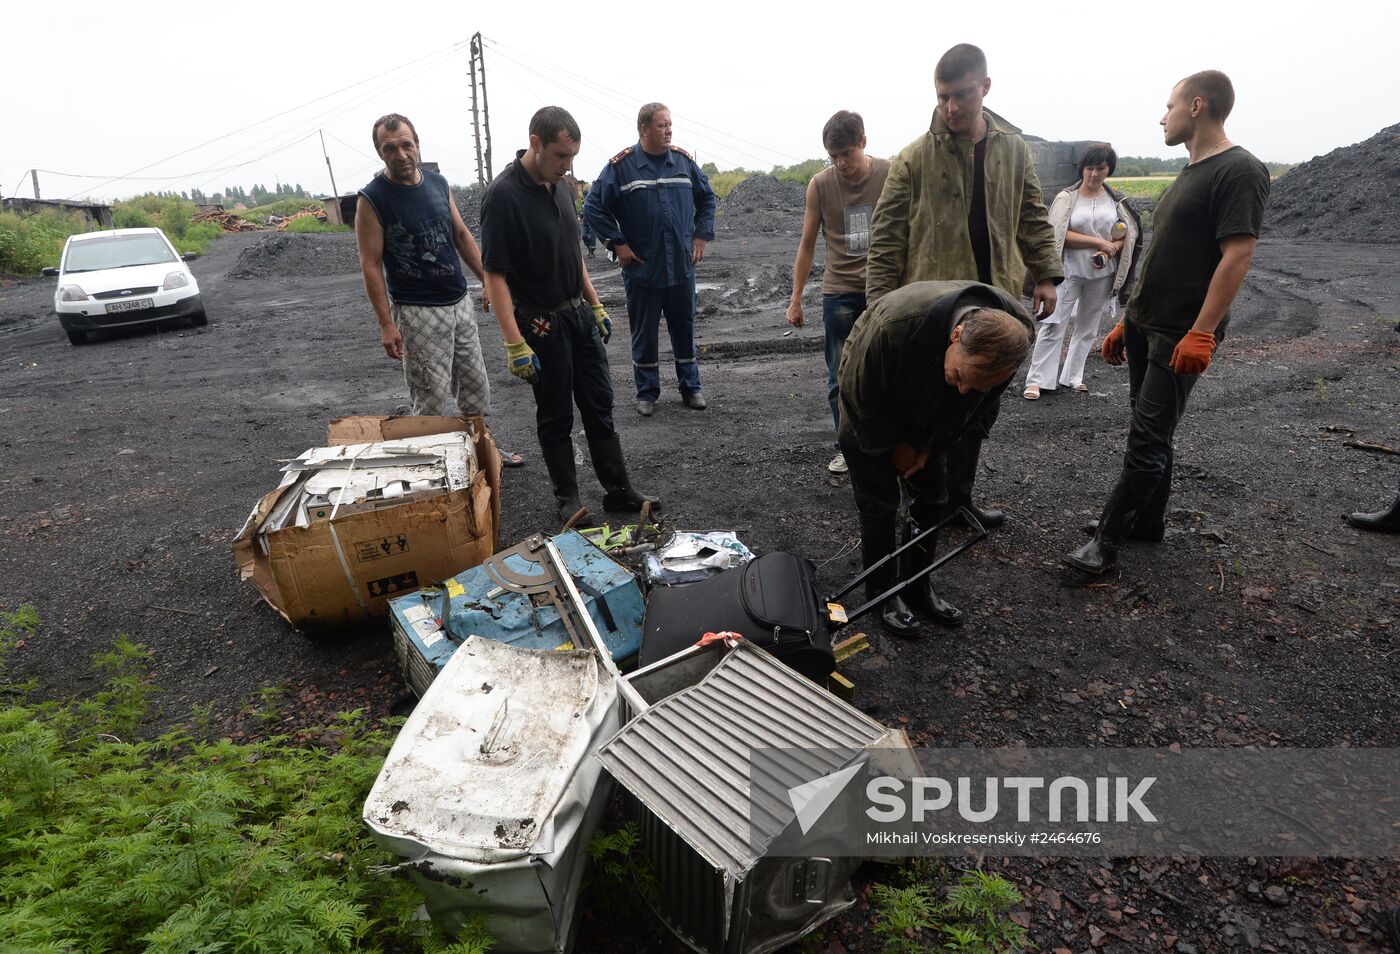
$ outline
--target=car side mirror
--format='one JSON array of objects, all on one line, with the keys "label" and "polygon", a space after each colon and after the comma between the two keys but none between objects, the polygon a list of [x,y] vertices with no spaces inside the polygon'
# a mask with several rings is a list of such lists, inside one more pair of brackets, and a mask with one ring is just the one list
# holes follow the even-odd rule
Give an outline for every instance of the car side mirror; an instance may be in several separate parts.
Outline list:
[{"label": "car side mirror", "polygon": [[44,267],[42,270],[42,275],[46,277],[57,277],[60,273],[58,268],[54,267]]},{"label": "car side mirror", "polygon": [[199,257],[199,253],[195,252],[188,252],[181,256],[182,260],[187,261],[193,261]]}]

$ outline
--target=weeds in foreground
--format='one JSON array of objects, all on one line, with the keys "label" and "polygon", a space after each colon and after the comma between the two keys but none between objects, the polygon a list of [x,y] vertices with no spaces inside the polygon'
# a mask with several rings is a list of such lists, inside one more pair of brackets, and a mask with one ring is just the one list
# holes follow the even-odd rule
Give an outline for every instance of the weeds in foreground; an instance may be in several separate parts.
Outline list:
[{"label": "weeds in foreground", "polygon": [[962,954],[1009,954],[1026,947],[1025,929],[1006,918],[1007,913],[1023,901],[1022,895],[1005,878],[979,870],[964,871],[940,899],[939,890],[947,875],[931,862],[923,860],[903,870],[894,884],[873,886],[871,896],[878,909],[875,931],[886,954],[942,954],[947,951]]},{"label": "weeds in foreground", "polygon": [[359,812],[391,741],[389,732],[364,728],[357,712],[338,717],[336,749],[298,747],[281,736],[250,744],[205,740],[184,729],[146,741],[138,736],[153,693],[144,649],[123,637],[94,661],[105,678],[103,689],[86,700],[32,703],[30,687],[11,683],[2,665],[6,652],[37,632],[38,620],[31,609],[0,616],[0,949],[38,952],[81,950],[170,952],[256,950],[262,952],[421,951],[439,954],[483,954],[493,943],[477,922],[450,944],[414,915],[420,896],[408,882],[379,875],[375,869],[397,860],[370,841]]}]

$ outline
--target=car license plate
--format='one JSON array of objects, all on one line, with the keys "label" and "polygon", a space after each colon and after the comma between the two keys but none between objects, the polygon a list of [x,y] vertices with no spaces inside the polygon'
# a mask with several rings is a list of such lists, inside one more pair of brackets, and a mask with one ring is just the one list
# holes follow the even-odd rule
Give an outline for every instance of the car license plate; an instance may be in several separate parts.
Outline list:
[{"label": "car license plate", "polygon": [[105,306],[106,313],[110,314],[148,309],[153,307],[153,299],[149,298],[127,300],[111,303]]}]

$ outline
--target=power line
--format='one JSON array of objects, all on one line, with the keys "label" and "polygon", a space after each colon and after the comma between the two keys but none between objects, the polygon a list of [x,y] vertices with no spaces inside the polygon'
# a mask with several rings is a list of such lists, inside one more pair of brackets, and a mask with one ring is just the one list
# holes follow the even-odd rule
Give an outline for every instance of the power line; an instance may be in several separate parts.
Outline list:
[{"label": "power line", "polygon": [[[304,108],[312,104],[342,93],[382,77],[423,62],[423,57],[419,56],[409,61],[382,72],[317,97],[197,145],[132,170],[125,175],[112,178],[90,191],[95,191],[114,182],[133,177],[138,173],[168,161],[190,153]],[[468,41],[462,40],[427,55],[431,58],[445,51],[455,50],[463,45]],[[76,193],[68,199],[76,198]]]},{"label": "power line", "polygon": [[[601,92],[607,93],[623,102],[634,103],[644,101],[639,98],[599,83],[586,76],[541,60],[529,60],[530,67],[546,69],[574,79]],[[727,131],[702,122],[686,114],[680,113],[688,124],[710,130],[718,136],[755,147],[771,154],[799,162],[804,160],[768,146],[735,135]],[[486,39],[501,53],[501,47],[505,45],[491,38]],[[736,147],[728,146],[733,150],[752,157],[763,159]]]}]

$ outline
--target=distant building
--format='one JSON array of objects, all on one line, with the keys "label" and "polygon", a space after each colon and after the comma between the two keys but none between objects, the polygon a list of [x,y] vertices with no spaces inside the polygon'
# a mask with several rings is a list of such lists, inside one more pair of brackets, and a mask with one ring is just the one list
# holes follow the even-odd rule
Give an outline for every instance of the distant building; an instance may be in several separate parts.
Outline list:
[{"label": "distant building", "polygon": [[4,211],[12,212],[21,216],[28,216],[43,211],[55,211],[81,215],[90,227],[113,229],[112,211],[110,205],[66,200],[51,200],[16,197],[0,199]]}]

